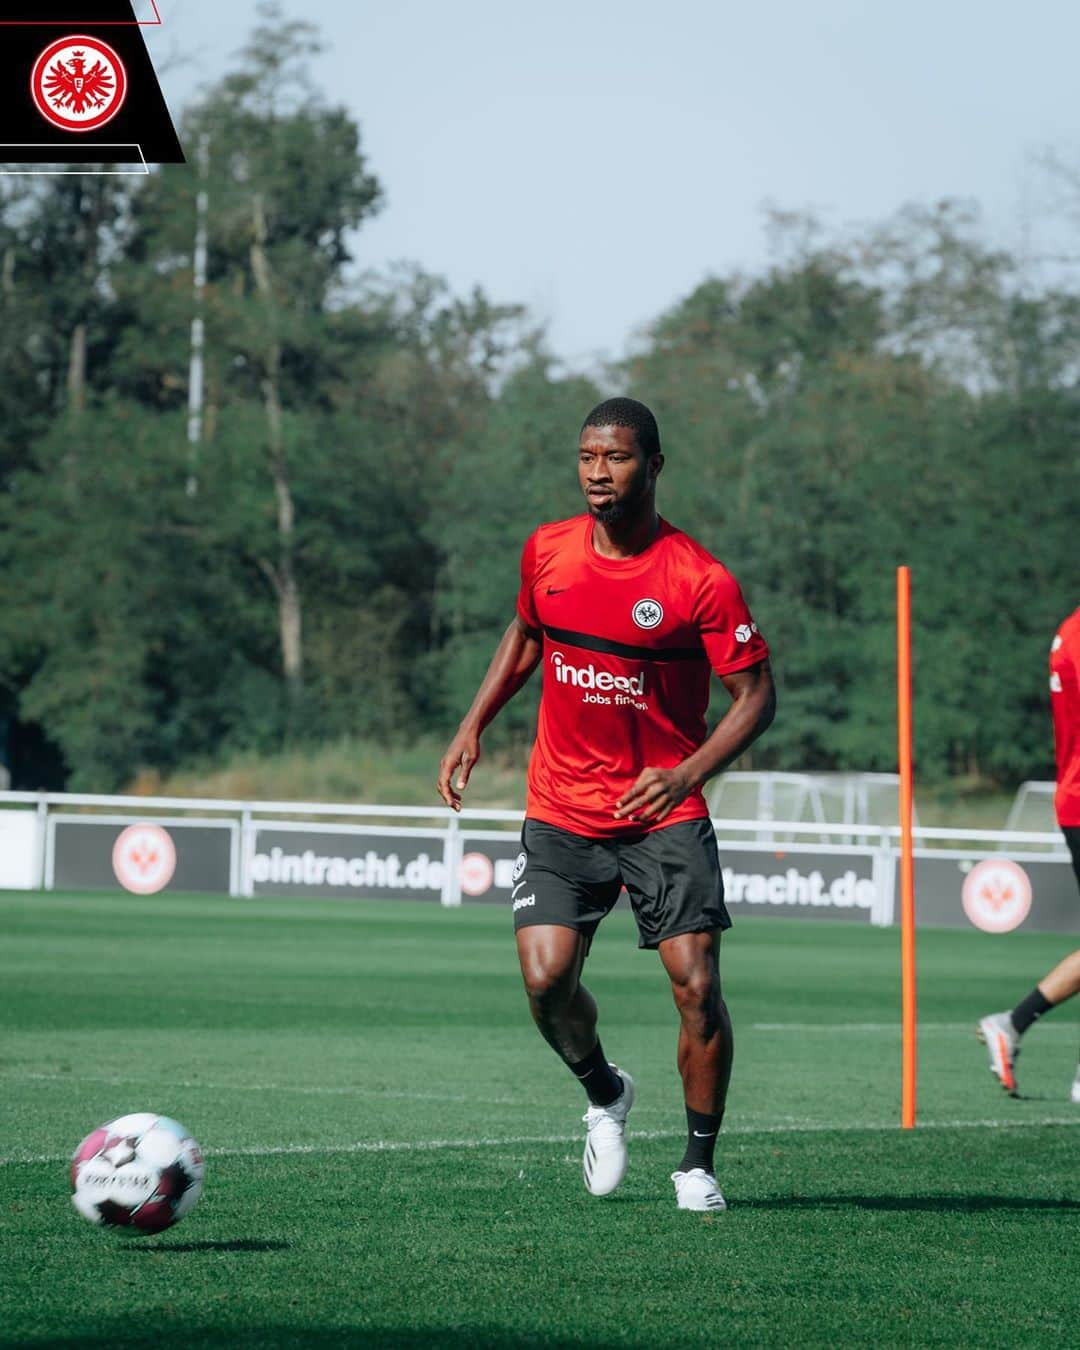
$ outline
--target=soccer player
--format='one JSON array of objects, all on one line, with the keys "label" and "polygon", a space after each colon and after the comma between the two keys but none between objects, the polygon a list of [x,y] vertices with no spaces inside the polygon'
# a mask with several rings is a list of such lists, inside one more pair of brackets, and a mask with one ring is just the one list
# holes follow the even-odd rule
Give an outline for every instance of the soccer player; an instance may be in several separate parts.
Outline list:
[{"label": "soccer player", "polygon": [[[439,766],[438,792],[455,810],[480,755],[481,732],[542,662],[543,686],[536,739],[529,765],[526,818],[513,878],[512,905],[519,958],[532,1015],[540,1032],[580,1082],[589,1100],[583,1176],[590,1193],[603,1196],[618,1187],[628,1166],[624,1127],[635,1096],[631,1075],[608,1062],[597,1035],[597,1005],[580,979],[595,929],[627,887],[643,948],[656,949],[669,978],[680,1019],[677,1060],[684,1087],[688,1143],[673,1179],[679,1208],[716,1211],[727,1207],[715,1178],[714,1155],[732,1064],[732,1031],[717,972],[720,932],[729,927],[716,843],[701,788],[707,779],[742,753],[773,719],[775,700],[767,647],[731,574],[698,543],[657,515],[654,495],[664,462],[655,418],[642,403],[619,397],[596,406],[581,427],[577,469],[588,512],[571,519],[539,526],[524,546],[516,616],[503,635],[478,692]],[[705,732],[711,668],[721,678],[732,701],[710,735]]]},{"label": "soccer player", "polygon": [[[1050,686],[1057,766],[1056,815],[1067,842],[1077,880],[1080,886],[1080,607],[1066,619],[1053,639],[1050,652]],[[1012,1011],[993,1014],[979,1020],[978,1033],[989,1049],[990,1068],[1010,1095],[1017,1095],[1015,1063],[1019,1053],[1021,1036],[1044,1014],[1080,991],[1080,948],[1057,964]],[[1080,1061],[1071,1088],[1071,1101],[1080,1105]]]}]

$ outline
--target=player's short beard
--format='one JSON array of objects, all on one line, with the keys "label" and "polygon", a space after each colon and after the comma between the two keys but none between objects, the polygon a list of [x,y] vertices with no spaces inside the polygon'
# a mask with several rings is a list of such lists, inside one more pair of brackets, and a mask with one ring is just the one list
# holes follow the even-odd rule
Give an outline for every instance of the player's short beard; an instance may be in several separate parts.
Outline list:
[{"label": "player's short beard", "polygon": [[634,503],[629,503],[625,501],[616,501],[604,507],[589,507],[594,520],[606,526],[617,525],[626,518],[628,507]]},{"label": "player's short beard", "polygon": [[602,507],[593,506],[590,502],[589,509],[594,520],[606,526],[619,525],[635,515],[646,498],[648,490],[648,461],[646,461],[636,479],[629,487],[623,498]]}]

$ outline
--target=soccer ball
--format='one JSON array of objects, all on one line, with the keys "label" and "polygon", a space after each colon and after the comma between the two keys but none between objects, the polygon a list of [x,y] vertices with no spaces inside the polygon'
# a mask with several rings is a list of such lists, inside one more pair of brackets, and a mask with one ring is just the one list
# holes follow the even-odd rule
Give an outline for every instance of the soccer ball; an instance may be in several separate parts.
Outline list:
[{"label": "soccer ball", "polygon": [[150,1113],[135,1113],[112,1120],[86,1136],[72,1157],[72,1203],[82,1216],[94,1224],[113,1227],[129,1227],[142,1233],[157,1233],[174,1225],[193,1208],[202,1190],[205,1169],[200,1147],[183,1126],[170,1118]]}]

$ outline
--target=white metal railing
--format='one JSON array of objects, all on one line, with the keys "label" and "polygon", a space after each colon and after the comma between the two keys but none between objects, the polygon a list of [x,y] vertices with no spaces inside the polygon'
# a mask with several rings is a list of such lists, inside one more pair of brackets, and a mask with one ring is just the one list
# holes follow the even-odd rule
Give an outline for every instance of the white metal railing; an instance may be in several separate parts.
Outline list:
[{"label": "white metal railing", "polygon": [[[0,793],[0,809],[13,805],[32,806],[47,813],[50,807],[122,808],[127,815],[170,810],[228,815],[364,818],[374,819],[479,820],[521,824],[524,810],[464,807],[459,813],[445,806],[420,807],[390,804],[331,803],[288,800],[264,800],[9,791]],[[789,833],[809,836],[900,837],[898,825],[868,822],[785,821],[781,819],[713,817],[711,822],[719,833],[751,833],[765,837]],[[942,839],[1050,846],[1065,852],[1061,831],[992,830],[956,827],[914,826],[913,837],[917,840]]]},{"label": "white metal railing", "polygon": [[[57,823],[152,821],[169,813],[185,813],[173,823],[188,826],[233,824],[228,888],[233,895],[253,895],[252,861],[259,829],[301,830],[305,821],[313,831],[333,831],[335,820],[344,834],[440,838],[443,850],[441,900],[447,907],[461,904],[462,833],[474,839],[512,839],[524,816],[520,810],[465,808],[459,813],[439,804],[426,807],[373,804],[235,800],[66,793],[0,792],[0,813],[5,808],[34,808],[38,823],[32,885],[51,888],[55,874],[55,836]],[[760,852],[783,849],[803,853],[872,855],[877,899],[872,920],[886,924],[892,921],[895,862],[898,854],[899,826],[872,823],[713,818],[712,825],[731,850],[741,847]],[[932,844],[943,851],[969,846],[973,855],[1008,850],[1017,857],[1058,862],[1069,858],[1059,831],[1014,831],[918,826],[913,831],[916,847]]]}]

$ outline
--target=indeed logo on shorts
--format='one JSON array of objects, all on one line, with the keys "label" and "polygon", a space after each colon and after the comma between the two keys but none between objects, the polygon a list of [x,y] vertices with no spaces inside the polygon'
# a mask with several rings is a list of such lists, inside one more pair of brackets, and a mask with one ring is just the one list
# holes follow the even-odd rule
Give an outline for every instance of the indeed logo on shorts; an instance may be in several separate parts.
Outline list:
[{"label": "indeed logo on shorts", "polygon": [[607,671],[598,671],[592,663],[583,667],[570,664],[560,651],[554,651],[551,657],[557,682],[581,688],[602,691],[615,690],[637,695],[645,695],[645,674],[643,670],[636,676],[615,675]]}]

